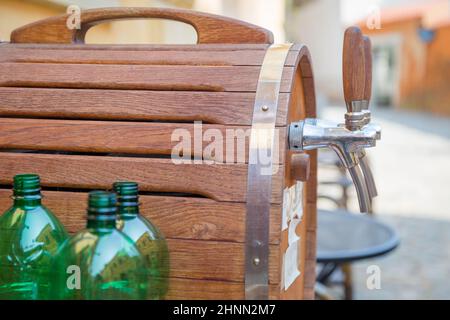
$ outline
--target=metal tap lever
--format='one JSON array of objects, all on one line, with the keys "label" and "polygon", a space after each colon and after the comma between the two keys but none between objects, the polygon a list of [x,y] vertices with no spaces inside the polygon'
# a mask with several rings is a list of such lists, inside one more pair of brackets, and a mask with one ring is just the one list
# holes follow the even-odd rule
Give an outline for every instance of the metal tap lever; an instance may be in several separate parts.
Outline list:
[{"label": "metal tap lever", "polygon": [[289,129],[289,134],[288,138],[290,150],[301,151],[323,148],[329,148],[335,151],[343,164],[350,172],[356,188],[361,212],[370,212],[371,208],[370,203],[370,198],[367,191],[366,183],[359,164],[358,152],[363,149],[375,146],[377,138],[377,128],[370,125],[370,124],[359,130],[349,130],[343,125],[338,123],[317,119],[308,119],[297,122],[291,123]]},{"label": "metal tap lever", "polygon": [[[364,101],[368,101],[363,106],[362,112],[364,113],[363,125],[369,124],[371,119],[371,114],[369,109],[369,105],[371,96],[372,84],[372,65],[371,44],[370,39],[366,36],[363,37],[364,48],[365,76]],[[364,149],[359,152],[360,165],[366,182],[369,195],[371,199],[377,196],[378,194],[376,186],[372,172]],[[380,139],[381,130],[377,128],[377,138]]]},{"label": "metal tap lever", "polygon": [[[368,103],[367,96],[365,91],[366,83],[370,82],[368,74],[366,72],[366,64],[365,60],[366,54],[365,42],[361,30],[357,27],[350,27],[346,29],[344,36],[343,55],[343,80],[344,98],[346,103],[347,111],[345,115],[345,127],[350,131],[356,131],[367,125],[367,119],[371,120],[368,113]],[[367,181],[369,173],[367,160],[363,155],[363,147],[359,150],[355,151],[355,168],[349,170],[356,188],[361,211],[368,212],[372,210],[371,205],[372,199]],[[360,166],[360,158],[365,159],[361,161],[361,169]]]},{"label": "metal tap lever", "polygon": [[344,39],[343,66],[344,93],[347,109],[344,123],[331,122],[318,119],[306,119],[290,124],[288,137],[290,150],[301,151],[322,148],[330,148],[335,151],[344,165],[349,171],[354,183],[357,193],[361,212],[371,212],[371,197],[377,193],[372,175],[363,149],[376,146],[376,140],[380,139],[381,130],[379,126],[370,124],[370,113],[368,109],[371,87],[371,61],[367,60],[367,66],[365,60],[366,54],[370,59],[370,41],[364,39],[358,27],[351,27],[346,30]]},{"label": "metal tap lever", "polygon": [[360,207],[360,211],[366,213],[370,213],[372,210],[372,205],[369,193],[365,191],[367,191],[366,179],[362,171],[363,166],[355,166],[348,169],[351,177],[355,186]]}]

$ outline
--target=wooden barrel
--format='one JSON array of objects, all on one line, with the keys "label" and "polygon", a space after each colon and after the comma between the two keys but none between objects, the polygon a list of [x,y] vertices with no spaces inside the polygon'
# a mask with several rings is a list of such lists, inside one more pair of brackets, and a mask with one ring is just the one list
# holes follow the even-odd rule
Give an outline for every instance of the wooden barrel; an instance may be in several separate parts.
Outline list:
[{"label": "wooden barrel", "polygon": [[[255,108],[261,78],[261,69],[272,46],[272,34],[267,30],[239,21],[213,15],[181,10],[138,8],[90,9],[81,13],[81,30],[69,30],[66,25],[67,15],[40,21],[13,31],[10,43],[0,43],[0,210],[5,211],[10,203],[10,186],[14,174],[32,172],[41,175],[45,205],[52,209],[72,234],[85,226],[86,192],[92,189],[110,189],[115,180],[133,180],[140,184],[143,213],[157,225],[167,237],[171,261],[169,299],[234,299],[253,298],[246,293],[251,282],[248,277],[247,262],[252,260],[257,265],[259,260],[248,256],[249,230],[249,152],[240,160],[226,161],[212,157],[212,163],[202,163],[204,145],[194,148],[191,162],[175,164],[171,156],[174,147],[173,134],[178,128],[195,135],[194,124],[201,120],[200,135],[206,131],[226,134],[227,130],[254,129]],[[291,122],[316,115],[314,90],[310,56],[305,45],[295,44],[287,47],[286,57],[282,60],[273,124],[278,133],[279,157],[273,161],[267,212],[253,222],[257,228],[259,223],[267,226],[267,243],[261,243],[268,251],[267,269],[260,272],[267,277],[267,299],[294,299],[313,298],[315,278],[316,187],[316,153],[309,151],[309,157],[289,151],[287,145],[288,126]],[[189,23],[197,30],[199,43],[194,45],[84,45],[84,35],[90,27],[105,20],[139,18],[164,18]],[[296,225],[289,221],[295,195],[300,203]],[[298,237],[294,253],[290,244],[289,227],[293,227]]]}]

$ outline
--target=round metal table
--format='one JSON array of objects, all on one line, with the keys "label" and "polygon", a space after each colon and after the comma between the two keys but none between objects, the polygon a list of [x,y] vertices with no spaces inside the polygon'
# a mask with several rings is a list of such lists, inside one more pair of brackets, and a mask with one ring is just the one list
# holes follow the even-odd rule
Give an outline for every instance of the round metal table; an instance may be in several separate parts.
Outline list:
[{"label": "round metal table", "polygon": [[388,253],[397,247],[399,243],[399,239],[396,233],[392,228],[373,217],[360,214],[355,214],[342,210],[332,211],[318,210],[317,261],[321,267],[316,280],[316,294],[323,299],[334,299],[328,292],[326,285],[334,272],[339,269],[343,271],[344,277],[342,283],[344,287],[344,295],[345,299],[352,299],[353,294],[352,289],[351,270],[349,262],[356,261],[383,255]]},{"label": "round metal table", "polygon": [[391,251],[397,247],[399,243],[399,239],[396,233],[392,228],[373,217],[360,214],[353,214],[342,210],[332,211],[318,210],[318,217],[317,254],[317,261],[321,263],[341,263],[359,260],[383,255]]}]

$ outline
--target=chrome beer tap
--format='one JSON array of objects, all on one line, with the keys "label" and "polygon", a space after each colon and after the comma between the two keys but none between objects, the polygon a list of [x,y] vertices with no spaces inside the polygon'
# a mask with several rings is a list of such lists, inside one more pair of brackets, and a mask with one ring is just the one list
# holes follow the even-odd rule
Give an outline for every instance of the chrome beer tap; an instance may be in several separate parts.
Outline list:
[{"label": "chrome beer tap", "polygon": [[307,119],[297,122],[291,123],[289,129],[289,149],[296,151],[309,150],[328,147],[335,151],[343,164],[349,171],[356,189],[361,212],[371,212],[372,197],[376,195],[376,190],[372,175],[365,156],[365,148],[374,147],[382,132],[378,126],[370,124],[370,112],[368,108],[371,83],[371,61],[364,57],[370,57],[370,41],[364,39],[358,27],[351,27],[346,30],[344,38],[343,63],[344,94],[347,110],[344,123],[330,122],[318,119]]},{"label": "chrome beer tap", "polygon": [[[372,84],[372,65],[371,44],[370,39],[366,36],[363,37],[364,47],[365,73],[365,77],[364,102],[362,107],[362,111],[364,114],[363,126],[369,124],[371,120],[371,114],[369,109],[369,105],[371,96]],[[376,186],[370,166],[367,160],[366,153],[364,149],[359,152],[360,164],[361,168],[363,172],[367,185],[369,195],[371,199],[377,196],[378,194]],[[374,126],[377,131],[377,138],[380,139],[381,137],[381,129],[375,125]]]}]

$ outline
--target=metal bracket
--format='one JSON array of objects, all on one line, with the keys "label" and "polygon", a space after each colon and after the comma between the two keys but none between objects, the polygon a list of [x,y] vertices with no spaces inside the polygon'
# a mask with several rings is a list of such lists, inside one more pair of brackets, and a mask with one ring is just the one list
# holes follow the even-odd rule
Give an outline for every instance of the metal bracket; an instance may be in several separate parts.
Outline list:
[{"label": "metal bracket", "polygon": [[[275,138],[275,126],[281,81],[287,54],[293,44],[281,44],[279,45],[271,45],[266,52],[259,76],[256,93],[253,115],[249,149],[249,161],[248,168],[246,208],[246,234],[245,257],[245,298],[251,300],[267,300],[269,296],[268,274],[269,268],[269,216],[271,204],[271,195],[273,164],[274,157],[279,156],[273,143],[278,143]],[[263,155],[269,158],[261,161]]]}]

